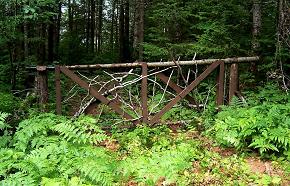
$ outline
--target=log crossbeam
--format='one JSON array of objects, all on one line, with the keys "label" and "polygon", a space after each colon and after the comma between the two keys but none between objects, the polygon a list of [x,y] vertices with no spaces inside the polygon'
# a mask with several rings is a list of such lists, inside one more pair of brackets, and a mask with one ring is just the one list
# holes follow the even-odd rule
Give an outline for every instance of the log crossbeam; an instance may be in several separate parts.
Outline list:
[{"label": "log crossbeam", "polygon": [[187,87],[183,90],[159,112],[151,119],[149,123],[152,125],[158,122],[163,115],[168,111],[181,100],[189,94],[199,83],[203,80],[212,72],[219,66],[225,63],[222,61],[217,61],[213,63],[199,76]]},{"label": "log crossbeam", "polygon": [[[176,84],[170,80],[167,76],[162,73],[158,73],[160,74],[157,74],[157,76],[162,82],[167,83],[168,81],[168,86],[173,89],[177,94],[178,92],[178,94],[182,92],[182,88],[181,88]],[[198,106],[195,108],[199,111],[200,111],[199,104],[192,96],[188,95],[186,95],[185,98],[187,100],[192,104]]]},{"label": "log crossbeam", "polygon": [[80,78],[73,72],[66,67],[62,66],[61,68],[60,66],[60,71],[70,78],[71,79],[80,86],[85,89],[89,91],[89,93],[104,104],[106,104],[107,105],[117,113],[123,117],[129,120],[134,120],[134,118],[122,109],[121,108],[121,107],[114,102],[111,101],[104,96],[96,90],[93,88],[87,83]]}]

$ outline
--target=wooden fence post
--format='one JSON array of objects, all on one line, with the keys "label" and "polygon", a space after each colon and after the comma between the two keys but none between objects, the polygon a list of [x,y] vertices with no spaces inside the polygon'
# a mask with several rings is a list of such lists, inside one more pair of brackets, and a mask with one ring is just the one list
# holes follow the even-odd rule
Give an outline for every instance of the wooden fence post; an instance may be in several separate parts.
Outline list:
[{"label": "wooden fence post", "polygon": [[230,74],[229,91],[229,102],[230,104],[234,96],[238,90],[239,84],[239,79],[238,68],[238,64],[234,63],[232,64],[231,65],[230,70]]},{"label": "wooden fence post", "polygon": [[218,82],[217,93],[217,106],[219,107],[224,104],[224,86],[225,66],[224,61],[221,61],[219,68]]},{"label": "wooden fence post", "polygon": [[45,66],[38,66],[36,67],[37,71],[36,84],[37,93],[39,97],[39,102],[42,111],[45,111],[44,106],[44,105],[48,103],[48,86],[47,71],[47,67]]},{"label": "wooden fence post", "polygon": [[142,110],[142,114],[143,118],[142,119],[144,123],[147,123],[148,121],[148,79],[147,81],[148,70],[147,63],[145,63],[143,62],[141,66],[142,66],[142,75],[141,92],[141,98]]},{"label": "wooden fence post", "polygon": [[59,115],[61,115],[61,88],[60,75],[61,73],[60,68],[57,64],[57,66],[55,66],[55,76],[56,92],[56,113]]}]

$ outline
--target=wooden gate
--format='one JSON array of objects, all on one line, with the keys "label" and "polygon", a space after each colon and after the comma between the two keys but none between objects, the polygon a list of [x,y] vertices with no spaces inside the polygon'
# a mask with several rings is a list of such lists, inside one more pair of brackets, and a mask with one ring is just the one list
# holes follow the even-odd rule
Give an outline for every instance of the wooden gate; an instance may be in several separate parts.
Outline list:
[{"label": "wooden gate", "polygon": [[[241,58],[229,58],[221,60],[203,60],[172,62],[159,62],[149,63],[141,62],[131,63],[109,64],[87,65],[61,66],[56,66],[55,69],[56,91],[56,110],[58,114],[61,114],[62,107],[61,105],[62,101],[60,75],[63,74],[68,77],[78,85],[88,91],[89,94],[104,104],[108,106],[122,117],[131,121],[135,124],[142,123],[140,122],[147,123],[152,125],[158,122],[162,116],[181,100],[186,99],[192,104],[196,105],[196,108],[199,109],[199,106],[197,102],[189,93],[194,89],[207,77],[214,71],[218,69],[217,82],[216,103],[218,108],[224,104],[225,64],[231,64],[230,71],[229,94],[229,100],[231,100],[238,90],[238,63],[247,62],[252,62],[260,59],[257,57],[245,57]],[[94,88],[88,83],[80,78],[73,70],[80,69],[89,69],[96,68],[94,69],[107,68],[129,68],[127,67],[136,68],[141,68],[141,95],[142,117],[141,119],[136,119],[124,110],[115,102],[109,99],[103,94]],[[203,72],[183,89],[175,83],[161,71],[155,75],[163,82],[168,84],[167,85],[177,93],[177,96],[168,103],[156,114],[149,118],[148,109],[148,68],[153,68],[170,66],[178,68],[183,65],[192,65],[195,64],[210,65]]]}]

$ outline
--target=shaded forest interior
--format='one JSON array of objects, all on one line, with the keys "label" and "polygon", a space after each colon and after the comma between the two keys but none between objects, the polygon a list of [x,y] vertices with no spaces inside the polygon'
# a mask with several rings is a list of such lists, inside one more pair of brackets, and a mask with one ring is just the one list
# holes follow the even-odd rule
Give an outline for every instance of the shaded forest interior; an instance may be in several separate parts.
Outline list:
[{"label": "shaded forest interior", "polygon": [[132,186],[241,185],[290,186],[290,0],[77,0],[0,0],[0,185],[56,186],[107,186]]},{"label": "shaded forest interior", "polygon": [[111,63],[141,61],[164,61],[177,59],[190,60],[196,55],[198,59],[261,55],[262,59],[259,68],[252,64],[251,70],[265,76],[266,72],[284,69],[284,72],[289,72],[289,2],[285,0],[250,1],[224,0],[219,1],[213,0],[204,1],[170,0],[155,0],[151,1],[145,0],[68,0],[64,1],[56,0],[30,1],[0,0],[1,13],[0,36],[0,52],[1,68],[0,73],[1,89],[8,90],[24,89],[23,85],[31,83],[24,68],[29,65],[80,64]]}]

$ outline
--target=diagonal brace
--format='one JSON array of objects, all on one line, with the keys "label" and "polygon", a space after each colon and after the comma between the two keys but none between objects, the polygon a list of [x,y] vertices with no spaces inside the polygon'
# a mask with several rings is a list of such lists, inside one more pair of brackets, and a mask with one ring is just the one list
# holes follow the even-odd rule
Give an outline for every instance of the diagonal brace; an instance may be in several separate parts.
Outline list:
[{"label": "diagonal brace", "polygon": [[88,92],[97,99],[101,101],[103,103],[107,105],[111,108],[117,113],[127,119],[133,120],[134,118],[130,115],[124,111],[114,102],[112,102],[108,99],[93,88],[89,86],[89,84],[81,79],[73,72],[66,67],[63,66],[59,68],[64,74],[70,78],[76,83],[83,88],[90,91]]},{"label": "diagonal brace", "polygon": [[[168,83],[169,87],[170,87],[176,92],[179,94],[180,93],[183,91],[182,88],[181,88],[176,84],[170,80],[167,76],[162,73],[158,73],[160,74],[157,74],[157,77],[162,81],[165,83]],[[186,95],[185,98],[186,99],[192,104],[198,106],[196,107],[199,112],[200,110],[199,105],[195,99],[191,96],[190,95]]]},{"label": "diagonal brace", "polygon": [[200,82],[204,79],[214,70],[221,64],[221,61],[217,61],[213,63],[199,76],[186,88],[181,92],[170,102],[158,113],[154,116],[150,122],[150,124],[154,124],[159,121],[160,118],[175,105],[182,99],[192,91]]}]

